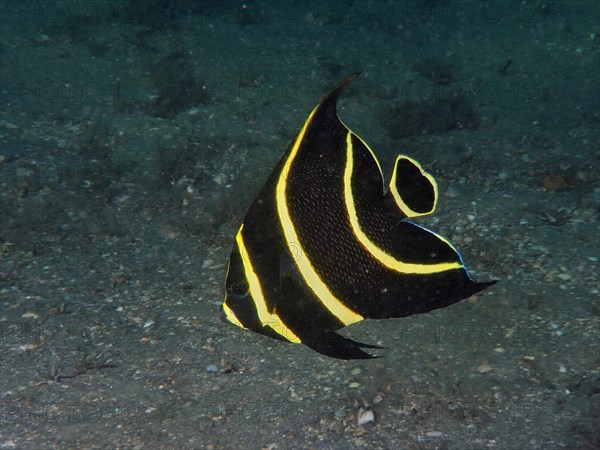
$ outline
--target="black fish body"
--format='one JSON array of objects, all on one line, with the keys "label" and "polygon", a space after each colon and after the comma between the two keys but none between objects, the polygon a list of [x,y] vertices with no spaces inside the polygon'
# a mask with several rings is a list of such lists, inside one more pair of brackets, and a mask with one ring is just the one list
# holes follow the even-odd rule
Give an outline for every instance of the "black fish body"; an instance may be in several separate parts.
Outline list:
[{"label": "black fish body", "polygon": [[432,176],[425,172],[417,162],[402,154],[397,158],[389,188],[386,193],[379,163],[370,148],[340,121],[336,112],[336,103],[341,90],[359,75],[354,73],[336,86],[315,108],[252,204],[238,232],[229,263],[223,309],[228,320],[237,325],[280,340],[304,344],[325,355],[343,359],[371,358],[362,348],[379,348],[342,337],[334,331],[367,318],[376,319],[408,316],[451,305],[480,291],[495,282],[477,283],[472,281],[459,253],[445,238],[410,221],[411,218],[433,213],[437,200],[437,186]]}]

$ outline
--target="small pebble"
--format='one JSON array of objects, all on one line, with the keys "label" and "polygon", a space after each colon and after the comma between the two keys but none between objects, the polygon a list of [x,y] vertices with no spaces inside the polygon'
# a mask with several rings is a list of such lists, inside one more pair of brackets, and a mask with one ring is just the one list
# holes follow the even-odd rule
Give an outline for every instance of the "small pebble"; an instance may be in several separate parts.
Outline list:
[{"label": "small pebble", "polygon": [[357,388],[361,385],[357,382],[351,382],[349,385],[349,387],[355,389],[353,388]]},{"label": "small pebble", "polygon": [[370,410],[365,410],[362,408],[360,408],[358,414],[357,419],[357,423],[360,425],[364,425],[371,422],[374,422],[374,413]]},{"label": "small pebble", "polygon": [[19,346],[19,351],[21,352],[25,352],[33,350],[37,348],[37,345],[33,343],[28,343],[30,344],[27,344]]},{"label": "small pebble", "polygon": [[567,373],[567,369],[564,365],[560,364],[562,365],[559,365],[559,372],[562,373]]},{"label": "small pebble", "polygon": [[429,431],[431,432],[427,432],[426,434],[428,437],[437,438],[442,437],[443,435],[443,433],[438,431]]},{"label": "small pebble", "polygon": [[217,372],[218,370],[217,366],[213,364],[206,366],[207,373],[208,372]]},{"label": "small pebble", "polygon": [[357,375],[361,373],[361,369],[360,368],[356,368],[351,371],[352,376],[353,375]]},{"label": "small pebble", "polygon": [[489,364],[485,363],[483,364],[482,364],[477,367],[477,371],[482,374],[485,374],[491,371],[492,369],[492,368]]},{"label": "small pebble", "polygon": [[375,405],[380,403],[383,399],[384,398],[382,394],[381,393],[377,393],[374,398],[373,400],[373,404]]}]

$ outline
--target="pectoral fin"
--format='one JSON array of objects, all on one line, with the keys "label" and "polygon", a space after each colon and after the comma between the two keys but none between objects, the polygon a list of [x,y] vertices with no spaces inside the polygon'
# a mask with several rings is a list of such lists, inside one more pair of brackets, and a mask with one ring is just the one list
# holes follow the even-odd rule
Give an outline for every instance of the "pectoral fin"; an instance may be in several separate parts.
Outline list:
[{"label": "pectoral fin", "polygon": [[430,214],[434,212],[437,202],[438,192],[437,185],[434,178],[422,168],[418,162],[404,155],[399,155],[396,160],[387,196],[391,196],[397,206],[407,218],[412,218]]}]

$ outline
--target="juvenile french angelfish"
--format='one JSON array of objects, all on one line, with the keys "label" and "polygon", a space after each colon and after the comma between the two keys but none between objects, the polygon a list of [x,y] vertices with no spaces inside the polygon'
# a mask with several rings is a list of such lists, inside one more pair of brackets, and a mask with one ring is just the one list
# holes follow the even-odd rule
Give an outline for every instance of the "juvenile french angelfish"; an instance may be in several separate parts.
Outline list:
[{"label": "juvenile french angelfish", "polygon": [[237,233],[229,262],[223,308],[227,320],[240,327],[284,341],[304,344],[322,354],[341,359],[362,359],[375,357],[360,349],[382,347],[360,343],[342,336],[335,331],[362,320],[402,317],[426,312],[453,304],[483,290],[496,281],[477,283],[471,279],[460,254],[447,239],[415,223],[411,219],[433,213],[439,193],[434,178],[414,159],[400,154],[396,159],[389,187],[385,190],[381,168],[373,152],[364,141],[344,125],[337,116],[336,104],[341,91],[360,74],[355,73],[343,80],[315,107],[250,207]]}]

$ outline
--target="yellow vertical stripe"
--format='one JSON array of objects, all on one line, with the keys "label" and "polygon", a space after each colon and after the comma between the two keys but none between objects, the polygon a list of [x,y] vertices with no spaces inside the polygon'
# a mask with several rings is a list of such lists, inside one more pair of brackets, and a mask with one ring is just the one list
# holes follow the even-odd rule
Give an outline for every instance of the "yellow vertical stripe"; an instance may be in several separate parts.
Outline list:
[{"label": "yellow vertical stripe", "polygon": [[316,272],[309,259],[299,239],[292,221],[288,207],[286,193],[288,176],[293,162],[298,152],[306,131],[320,105],[320,103],[310,114],[296,139],[280,174],[276,188],[276,199],[278,214],[290,254],[297,254],[295,261],[299,271],[305,281],[325,307],[345,325],[361,321],[363,317],[350,309],[337,298],[333,294]]},{"label": "yellow vertical stripe", "polygon": [[[236,237],[236,241],[240,254],[245,256],[241,258],[243,263],[245,276],[248,282],[250,294],[255,304],[258,316],[260,321],[263,326],[267,326],[271,328],[278,334],[290,342],[301,343],[300,339],[287,327],[276,313],[269,313],[258,276],[255,272],[251,262],[250,257],[245,245],[242,233],[244,225],[242,225]],[[227,309],[225,311],[227,315]]]}]

